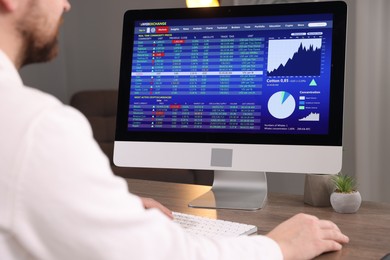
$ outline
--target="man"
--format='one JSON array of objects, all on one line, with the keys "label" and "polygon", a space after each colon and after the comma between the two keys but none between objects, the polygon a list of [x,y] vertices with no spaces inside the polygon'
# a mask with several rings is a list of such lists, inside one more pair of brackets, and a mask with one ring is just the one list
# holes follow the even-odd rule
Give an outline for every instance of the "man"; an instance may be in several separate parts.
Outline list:
[{"label": "man", "polygon": [[151,199],[140,198],[128,193],[125,181],[113,176],[107,159],[93,139],[91,129],[86,120],[79,112],[62,104],[53,97],[23,85],[17,70],[26,64],[51,60],[57,53],[57,36],[63,13],[71,9],[67,0],[0,0],[0,116],[2,124],[0,130],[0,259],[190,259],[308,259],[327,251],[340,250],[343,244],[348,242],[348,237],[342,234],[334,223],[311,216],[300,214],[281,224],[267,235],[214,240],[188,235],[178,226],[171,221],[171,211]]}]

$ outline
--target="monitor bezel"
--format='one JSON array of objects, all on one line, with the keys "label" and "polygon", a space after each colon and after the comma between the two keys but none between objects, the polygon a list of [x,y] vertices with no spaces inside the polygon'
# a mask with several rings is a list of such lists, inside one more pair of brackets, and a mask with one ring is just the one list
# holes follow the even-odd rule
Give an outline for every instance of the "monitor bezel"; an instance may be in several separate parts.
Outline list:
[{"label": "monitor bezel", "polygon": [[[346,17],[347,7],[343,1],[331,2],[303,3],[224,7],[213,8],[134,10],[127,11],[124,16],[120,76],[119,83],[117,117],[116,124],[116,141],[198,143],[211,143],[252,144],[299,145],[342,146],[343,120],[344,85],[346,31]],[[328,134],[324,135],[295,134],[229,133],[185,132],[145,131],[128,131],[128,112],[130,92],[130,81],[132,52],[135,22],[141,20],[181,19],[241,17],[285,15],[304,15],[307,14],[333,14],[333,36],[331,65],[329,127]]]}]

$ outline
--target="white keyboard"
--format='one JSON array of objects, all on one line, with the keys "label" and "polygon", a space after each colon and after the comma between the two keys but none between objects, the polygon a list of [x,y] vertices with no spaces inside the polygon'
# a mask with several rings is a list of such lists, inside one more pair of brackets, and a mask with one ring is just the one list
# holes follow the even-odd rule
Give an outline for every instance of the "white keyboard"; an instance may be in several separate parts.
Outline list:
[{"label": "white keyboard", "polygon": [[186,232],[193,234],[209,237],[235,237],[243,235],[249,235],[253,233],[257,232],[257,226],[250,225],[234,222],[214,219],[176,212],[173,212],[174,222],[179,224],[184,228]]}]

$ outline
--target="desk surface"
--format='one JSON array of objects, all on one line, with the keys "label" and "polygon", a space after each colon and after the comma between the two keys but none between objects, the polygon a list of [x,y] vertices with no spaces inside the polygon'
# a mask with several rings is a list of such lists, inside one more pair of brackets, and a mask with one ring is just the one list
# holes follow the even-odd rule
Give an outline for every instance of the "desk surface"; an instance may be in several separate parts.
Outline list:
[{"label": "desk surface", "polygon": [[196,209],[187,207],[189,202],[210,189],[210,187],[206,186],[149,181],[128,179],[129,188],[131,192],[140,196],[153,198],[174,211],[227,220],[256,225],[258,228],[258,234],[265,234],[281,222],[296,214],[301,212],[317,216],[318,218],[331,220],[337,224],[344,233],[350,237],[350,243],[346,245],[340,252],[323,254],[318,259],[379,259],[390,252],[390,204],[371,202],[363,202],[361,207],[357,213],[353,214],[341,214],[334,212],[331,207],[313,207],[303,203],[303,196],[286,194],[277,194],[273,193],[269,194],[266,207],[257,211],[225,210]]}]

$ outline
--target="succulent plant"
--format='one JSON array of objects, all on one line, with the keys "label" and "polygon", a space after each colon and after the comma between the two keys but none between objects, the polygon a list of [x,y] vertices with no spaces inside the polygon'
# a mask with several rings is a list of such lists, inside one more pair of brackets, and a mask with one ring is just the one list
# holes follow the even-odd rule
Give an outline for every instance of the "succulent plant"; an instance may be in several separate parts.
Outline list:
[{"label": "succulent plant", "polygon": [[356,191],[357,185],[355,178],[352,177],[341,173],[338,174],[333,176],[332,179],[333,185],[334,183],[335,192],[344,193],[351,193]]}]

